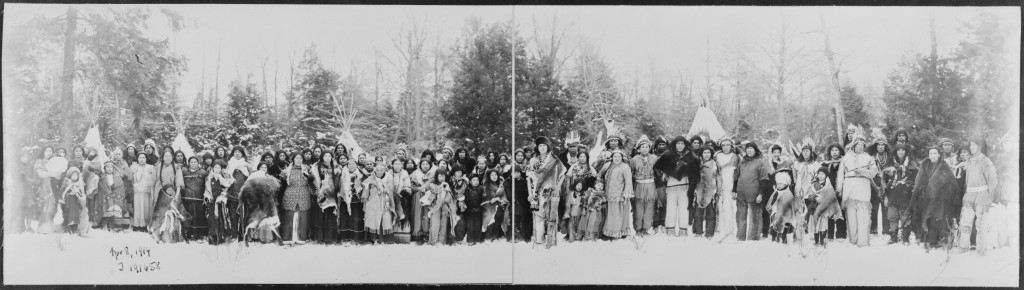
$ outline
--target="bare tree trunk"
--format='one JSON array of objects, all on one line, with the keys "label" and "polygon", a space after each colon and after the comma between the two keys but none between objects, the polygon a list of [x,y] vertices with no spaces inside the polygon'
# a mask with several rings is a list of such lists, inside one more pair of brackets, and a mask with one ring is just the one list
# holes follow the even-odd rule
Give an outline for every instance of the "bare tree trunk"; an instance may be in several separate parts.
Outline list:
[{"label": "bare tree trunk", "polygon": [[[937,93],[939,90],[938,77],[937,62],[938,58],[937,51],[937,40],[935,27],[934,10],[930,11],[930,32],[931,46],[929,66],[930,72],[927,77],[931,78],[929,89],[929,95],[934,99],[939,97]],[[940,102],[929,102],[930,112],[929,118],[934,123],[937,109],[935,105]]]},{"label": "bare tree trunk", "polygon": [[831,48],[830,37],[823,14],[819,9],[819,14],[825,45],[825,55],[830,67],[830,76],[829,78],[832,85],[835,98],[834,106],[837,138],[840,144],[844,142],[842,138],[843,138],[844,113],[841,98],[841,90],[838,78],[839,70],[834,59],[834,53]]},{"label": "bare tree trunk", "polygon": [[780,137],[786,136],[787,126],[784,101],[785,97],[786,69],[786,28],[785,17],[784,14],[781,18],[781,25],[778,56],[777,71],[778,75],[777,78],[778,110],[778,114],[780,125],[779,129]]},{"label": "bare tree trunk", "polygon": [[267,83],[266,65],[267,65],[269,58],[270,57],[264,57],[261,67],[263,92],[264,106],[270,105],[269,104],[269,99]]},{"label": "bare tree trunk", "polygon": [[[73,112],[74,106],[74,101],[73,88],[76,67],[75,62],[76,38],[75,34],[77,27],[78,11],[76,6],[70,6],[67,11],[67,16],[64,36],[65,40],[63,55],[63,66],[61,88],[61,94],[66,112]],[[69,148],[74,136],[72,129],[73,124],[72,115],[66,113],[63,117],[62,128],[62,142],[65,148]],[[137,116],[133,123],[137,130],[140,126],[140,121]]]},{"label": "bare tree trunk", "polygon": [[273,80],[274,84],[274,94],[273,98],[274,102],[274,106],[275,110],[277,109],[278,103],[278,99],[279,89],[278,85],[279,67],[279,56],[275,48],[275,57],[274,76]]},{"label": "bare tree trunk", "polygon": [[293,51],[291,55],[289,55],[289,65],[290,69],[289,74],[289,92],[292,93],[287,96],[291,96],[287,100],[288,104],[287,105],[288,118],[290,119],[294,118],[295,114],[294,105],[293,99],[295,98],[294,94],[295,82],[294,80],[295,76],[295,50],[293,46]]},{"label": "bare tree trunk", "polygon": [[214,94],[211,101],[212,102],[211,107],[214,108],[214,112],[217,112],[216,108],[219,102],[219,78],[221,59],[221,46],[219,43],[218,47],[217,66],[216,65],[215,79]]},{"label": "bare tree trunk", "polygon": [[737,63],[736,69],[735,100],[734,98],[735,106],[734,119],[736,120],[736,124],[734,128],[734,138],[738,136],[740,127],[741,107],[741,101],[740,103],[741,95],[741,74],[740,65],[741,64]]},{"label": "bare tree trunk", "polygon": [[706,94],[705,99],[701,104],[706,107],[710,107],[711,94],[712,94],[710,79],[711,79],[710,64],[710,37],[708,34],[706,45]]},{"label": "bare tree trunk", "polygon": [[196,101],[193,102],[194,109],[199,110],[203,108],[204,106],[206,90],[205,85],[206,62],[205,53],[202,60],[202,67],[201,80],[199,94]]},{"label": "bare tree trunk", "polygon": [[374,84],[375,86],[374,91],[375,99],[374,106],[374,110],[377,111],[379,102],[380,92],[379,87],[381,72],[380,67],[379,54],[379,50],[374,50],[375,57],[374,61],[375,67],[375,79]]}]

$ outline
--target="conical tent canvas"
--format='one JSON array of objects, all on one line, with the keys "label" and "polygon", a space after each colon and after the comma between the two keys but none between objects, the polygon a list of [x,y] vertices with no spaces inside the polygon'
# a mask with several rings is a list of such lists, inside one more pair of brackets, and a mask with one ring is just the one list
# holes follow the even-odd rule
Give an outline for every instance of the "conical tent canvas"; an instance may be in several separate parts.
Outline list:
[{"label": "conical tent canvas", "polygon": [[179,133],[173,141],[171,146],[175,151],[179,150],[183,152],[186,158],[189,158],[195,155],[194,151],[188,143],[186,138],[183,133]]},{"label": "conical tent canvas", "polygon": [[98,153],[97,159],[102,163],[108,160],[105,147],[102,145],[98,128],[99,127],[94,125],[90,128],[85,137],[84,143],[88,147],[92,147],[97,149]]},{"label": "conical tent canvas", "polygon": [[707,107],[702,106],[697,109],[696,114],[689,131],[687,135],[692,136],[699,134],[708,136],[713,140],[719,140],[722,138],[726,137],[726,132],[718,120],[716,115]]},{"label": "conical tent canvas", "polygon": [[343,131],[338,137],[338,141],[345,146],[348,150],[351,158],[355,158],[359,156],[359,154],[364,153],[363,149],[359,146],[351,133],[347,131]]}]

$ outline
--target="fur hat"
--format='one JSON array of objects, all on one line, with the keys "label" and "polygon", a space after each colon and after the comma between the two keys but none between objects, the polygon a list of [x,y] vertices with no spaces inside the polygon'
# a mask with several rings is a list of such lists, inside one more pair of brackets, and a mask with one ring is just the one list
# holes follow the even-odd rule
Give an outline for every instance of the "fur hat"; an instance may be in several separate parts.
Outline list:
[{"label": "fur hat", "polygon": [[668,142],[664,136],[660,135],[656,137],[653,143],[653,147],[656,147],[661,144],[666,144],[664,145],[668,146]]},{"label": "fur hat", "polygon": [[704,144],[705,143],[703,138],[699,135],[693,135],[689,140],[690,145],[691,145],[696,141],[702,142],[701,143],[702,147]]},{"label": "fur hat", "polygon": [[676,149],[677,144],[681,142],[682,143],[684,144],[684,147],[688,148],[690,147],[690,143],[685,137],[681,136],[677,136],[667,145],[669,146],[668,150],[675,151]]},{"label": "fur hat", "polygon": [[755,158],[761,157],[762,154],[758,146],[755,142],[751,141],[744,141],[743,144],[744,151],[748,148],[753,148],[755,151]]},{"label": "fur hat", "polygon": [[548,148],[548,152],[551,152],[551,146],[549,138],[546,137],[546,136],[536,137],[534,144],[533,151],[535,155],[540,153],[539,152],[539,147],[540,145],[544,145]]},{"label": "fur hat", "polygon": [[548,137],[544,136],[539,136],[541,137],[537,137],[534,142],[534,147],[538,146],[542,144],[547,145],[550,147],[550,141]]},{"label": "fur hat", "polygon": [[240,146],[234,146],[228,154],[228,158],[233,157],[234,153],[234,152],[238,151],[242,153],[243,159],[247,159],[247,155],[245,151],[244,147]]}]

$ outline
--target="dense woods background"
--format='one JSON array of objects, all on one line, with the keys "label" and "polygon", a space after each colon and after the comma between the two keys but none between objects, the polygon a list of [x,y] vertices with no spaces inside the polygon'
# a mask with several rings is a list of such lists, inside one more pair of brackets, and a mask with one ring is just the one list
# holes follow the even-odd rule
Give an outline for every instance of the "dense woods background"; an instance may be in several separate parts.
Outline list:
[{"label": "dense woods background", "polygon": [[[312,138],[331,145],[341,132],[349,131],[370,154],[390,153],[401,142],[417,151],[440,148],[446,140],[482,150],[503,150],[528,144],[537,136],[549,136],[558,141],[571,129],[579,130],[586,139],[600,130],[599,118],[614,119],[628,135],[673,136],[687,132],[698,106],[709,106],[734,139],[764,142],[810,137],[820,144],[839,142],[839,132],[850,124],[882,130],[888,136],[901,126],[908,129],[918,150],[940,137],[986,137],[990,142],[1019,139],[1019,102],[1019,19],[1008,19],[984,9],[965,9],[969,19],[958,24],[964,36],[948,54],[938,52],[934,20],[904,24],[931,28],[930,51],[905,50],[903,57],[879,84],[850,82],[848,58],[859,52],[835,44],[838,36],[830,34],[829,17],[821,13],[780,13],[776,22],[759,24],[767,33],[757,39],[721,39],[711,34],[689,38],[694,46],[706,46],[703,63],[670,64],[665,71],[655,64],[617,65],[570,15],[536,16],[497,22],[468,17],[455,26],[440,27],[427,15],[410,15],[396,20],[398,29],[388,30],[389,43],[373,45],[374,57],[339,65],[334,50],[314,43],[298,44],[283,59],[277,51],[250,60],[258,70],[221,67],[221,56],[239,52],[221,50],[218,43],[203,43],[214,57],[190,58],[176,51],[177,33],[209,31],[189,14],[161,6],[61,6],[59,13],[4,19],[3,95],[6,148],[28,148],[44,144],[66,145],[81,141],[89,127],[97,125],[107,146],[121,146],[151,138],[164,145],[182,131],[193,147],[208,148],[213,145],[280,146],[307,144]],[[455,39],[442,39],[440,31],[458,31]],[[168,31],[170,36],[152,36],[154,27]],[[644,31],[669,37],[685,37],[661,31]],[[512,116],[516,123],[516,144],[512,144]],[[517,108],[512,112],[513,82]],[[185,77],[196,71],[203,72],[199,78]],[[798,25],[794,19],[816,19]],[[638,46],[659,46],[655,43],[634,43]],[[229,42],[232,35],[219,36]]]},{"label": "dense woods background", "polygon": [[[410,15],[390,34],[391,44],[376,46],[370,66],[340,65],[325,62],[323,48],[311,42],[284,60],[265,56],[250,60],[261,68],[256,71],[232,71],[221,67],[221,55],[237,52],[221,51],[217,43],[203,44],[216,52],[216,59],[190,59],[174,50],[176,33],[207,31],[195,19],[172,8],[101,6],[69,6],[58,16],[36,15],[14,23],[6,22],[3,61],[5,123],[12,122],[4,134],[15,148],[29,148],[47,144],[64,145],[81,142],[90,126],[98,126],[106,147],[140,144],[146,137],[167,145],[181,131],[193,147],[210,148],[214,145],[273,146],[308,145],[309,139],[332,145],[343,131],[350,131],[363,148],[373,154],[391,153],[400,142],[409,145],[417,155],[422,149],[439,149],[446,140],[483,151],[511,148],[511,61],[512,22],[486,22],[474,17],[465,18],[462,26],[443,27],[430,23],[430,14]],[[442,29],[460,33],[453,42],[443,42],[439,36]],[[149,31],[156,25],[171,31],[169,37],[153,37]],[[184,71],[202,69],[201,79],[186,79]],[[197,91],[182,91],[182,82],[199,83]],[[223,78],[233,78],[226,87],[221,85]],[[287,66],[275,66],[273,62],[288,62]],[[368,45],[354,38],[355,45]],[[231,42],[230,34],[222,37]]]},{"label": "dense woods background", "polygon": [[[725,39],[710,32],[700,37],[673,34],[673,26],[650,32],[643,23],[611,20],[609,26],[644,27],[643,33],[651,33],[663,38],[683,37],[692,40],[692,46],[707,47],[703,63],[684,63],[665,72],[666,65],[655,62],[616,67],[609,63],[601,48],[593,40],[606,38],[597,28],[581,27],[575,16],[556,13],[525,15],[516,19],[529,48],[517,63],[517,145],[528,145],[537,135],[561,139],[570,129],[580,130],[584,136],[596,134],[603,128],[596,118],[613,118],[630,138],[664,135],[669,138],[687,133],[698,105],[710,107],[733,139],[773,143],[783,140],[799,141],[808,136],[820,144],[837,143],[849,124],[862,127],[869,135],[874,127],[890,138],[899,127],[908,129],[918,150],[944,136],[960,140],[981,135],[994,144],[1001,140],[1019,140],[1019,127],[1013,126],[1019,116],[1019,57],[1019,19],[1007,19],[981,9],[964,11],[970,21],[956,23],[965,36],[948,55],[937,52],[935,21],[950,21],[931,16],[931,23],[899,22],[907,26],[930,27],[930,51],[907,50],[893,70],[874,72],[887,75],[881,83],[856,83],[847,78],[849,59],[859,53],[850,47],[836,47],[828,17],[820,11],[778,12],[775,23],[758,23],[768,33],[752,39]],[[621,65],[622,59],[644,59],[643,55],[613,55]],[[656,43],[634,43],[638,46],[660,46]],[[860,70],[879,70],[874,67],[856,67]],[[814,20],[795,24],[801,18]],[[914,12],[928,13],[925,7]]]}]

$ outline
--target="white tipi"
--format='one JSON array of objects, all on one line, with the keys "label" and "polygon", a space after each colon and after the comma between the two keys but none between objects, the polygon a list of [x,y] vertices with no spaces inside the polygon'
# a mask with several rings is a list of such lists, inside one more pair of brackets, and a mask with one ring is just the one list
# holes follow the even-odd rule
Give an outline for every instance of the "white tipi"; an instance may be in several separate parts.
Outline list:
[{"label": "white tipi", "polygon": [[181,151],[185,154],[185,158],[189,158],[195,155],[193,148],[189,144],[183,132],[179,132],[179,133],[173,141],[171,145],[172,149],[176,151]]},{"label": "white tipi", "polygon": [[714,113],[711,109],[705,106],[700,106],[697,110],[695,116],[688,133],[687,136],[702,135],[709,137],[713,140],[719,140],[726,137],[726,132]]},{"label": "white tipi", "polygon": [[88,131],[85,137],[84,142],[87,147],[91,147],[96,148],[98,152],[97,159],[101,164],[108,160],[105,147],[102,145],[98,128],[99,126],[93,125]]}]

